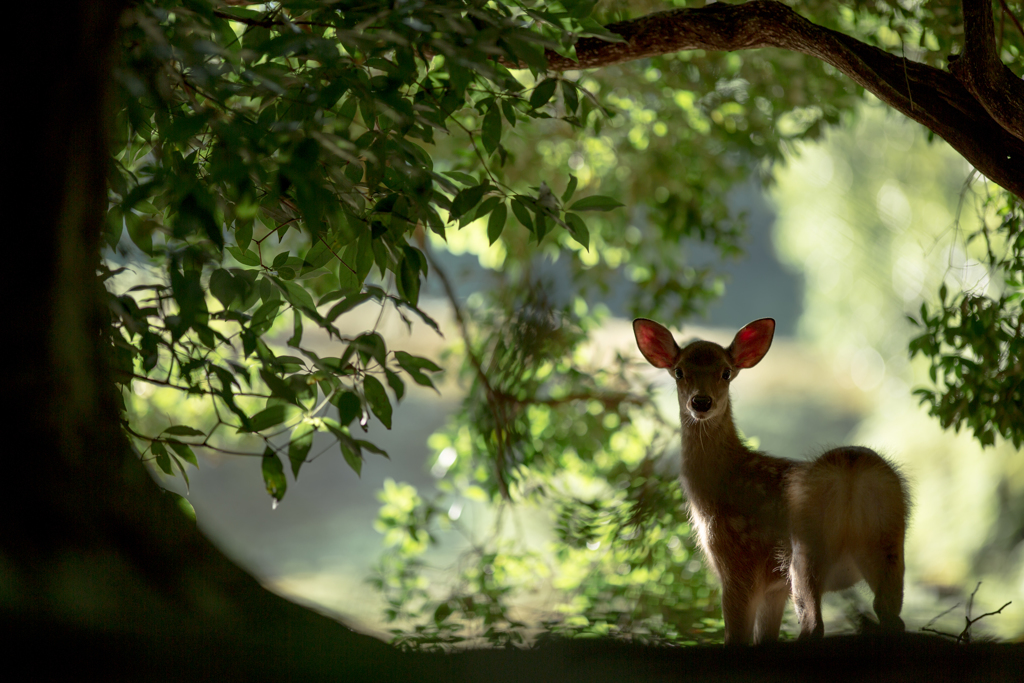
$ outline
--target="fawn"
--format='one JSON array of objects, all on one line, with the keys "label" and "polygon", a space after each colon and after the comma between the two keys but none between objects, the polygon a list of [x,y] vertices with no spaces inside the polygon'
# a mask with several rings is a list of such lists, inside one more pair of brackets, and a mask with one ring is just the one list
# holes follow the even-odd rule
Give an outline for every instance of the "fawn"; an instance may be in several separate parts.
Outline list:
[{"label": "fawn", "polygon": [[807,463],[778,458],[750,450],[740,440],[732,416],[728,386],[741,369],[753,367],[766,355],[774,336],[775,322],[771,317],[754,321],[739,330],[728,349],[709,341],[695,341],[681,349],[665,326],[643,318],[634,320],[633,327],[639,350],[653,366],[666,369],[676,378],[682,434],[682,482],[689,504],[691,520],[704,555],[721,582],[726,644],[769,641],[777,638],[787,597],[791,592],[800,624],[800,638],[823,635],[821,596],[823,592],[848,588],[864,577],[874,594],[873,606],[883,630],[902,631],[905,627],[899,615],[903,602],[904,538],[909,506],[908,492],[900,474],[876,452],[862,447],[838,447]]}]

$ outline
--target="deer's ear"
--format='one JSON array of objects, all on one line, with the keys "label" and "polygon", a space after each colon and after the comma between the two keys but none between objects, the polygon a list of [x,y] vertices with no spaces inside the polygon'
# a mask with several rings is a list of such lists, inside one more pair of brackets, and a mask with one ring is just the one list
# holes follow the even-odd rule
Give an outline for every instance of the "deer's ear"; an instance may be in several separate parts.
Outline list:
[{"label": "deer's ear", "polygon": [[659,368],[671,368],[675,363],[679,352],[679,348],[669,330],[657,322],[642,318],[638,318],[633,321],[634,334],[640,351],[651,364]]},{"label": "deer's ear", "polygon": [[736,368],[749,368],[754,366],[762,359],[769,349],[773,339],[775,327],[775,321],[771,318],[764,318],[752,322],[743,327],[737,334],[727,350]]}]

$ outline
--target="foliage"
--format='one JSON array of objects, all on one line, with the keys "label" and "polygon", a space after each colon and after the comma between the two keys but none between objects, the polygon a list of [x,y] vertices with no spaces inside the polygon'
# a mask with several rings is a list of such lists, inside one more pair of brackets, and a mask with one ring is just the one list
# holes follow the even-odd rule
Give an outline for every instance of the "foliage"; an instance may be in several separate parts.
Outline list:
[{"label": "foliage", "polygon": [[911,355],[924,355],[930,362],[929,372],[936,389],[921,388],[915,391],[944,428],[968,427],[983,446],[993,445],[997,436],[1003,437],[1019,449],[1024,441],[1024,332],[1024,205],[1007,193],[989,189],[980,205],[980,227],[964,236],[964,247],[983,246],[981,263],[988,272],[976,287],[951,294],[944,282],[939,291],[940,305],[933,308],[922,302],[919,319],[910,319],[922,328],[921,334],[910,343]]},{"label": "foliage", "polygon": [[[417,305],[422,279],[428,271],[423,230],[444,236],[447,223],[489,216],[492,239],[500,236],[509,208],[539,241],[555,226],[587,244],[586,226],[578,211],[608,210],[619,204],[593,195],[570,203],[571,188],[561,200],[548,193],[516,192],[482,165],[480,174],[435,170],[426,146],[451,127],[469,137],[479,161],[490,151],[502,162],[509,154],[500,143],[503,122],[542,116],[558,82],[550,79],[529,90],[488,56],[496,51],[534,63],[560,22],[586,32],[568,13],[556,22],[539,17],[539,30],[526,31],[508,8],[409,4],[383,11],[373,5],[330,8],[302,2],[261,11],[203,3],[138,5],[125,32],[126,54],[120,77],[125,105],[118,119],[119,149],[111,176],[110,246],[120,244],[123,225],[132,244],[160,264],[161,277],[132,288],[114,301],[118,367],[125,381],[153,382],[209,398],[217,420],[205,430],[175,425],[155,436],[132,433],[167,473],[171,461],[195,463],[190,447],[223,447],[216,436],[228,429],[261,436],[266,444],[263,470],[274,498],[283,497],[278,465],[266,463],[285,454],[269,437],[292,430],[287,457],[296,476],[308,453],[313,431],[331,431],[357,473],[364,451],[382,452],[350,431],[354,421],[364,425],[372,414],[390,429],[391,401],[384,384],[401,400],[405,377],[429,387],[438,368],[431,360],[390,351],[375,330],[347,336],[336,326],[341,315],[370,300],[437,326]],[[323,357],[302,344],[304,327],[312,323],[337,343],[338,355]],[[277,353],[269,342],[287,323],[291,318],[290,354]],[[585,117],[593,108],[568,80],[563,87]],[[328,403],[336,407],[338,419],[319,416]]]},{"label": "foliage", "polygon": [[[209,0],[137,3],[125,17],[107,241],[126,265],[105,270],[114,331],[109,343],[126,401],[125,426],[141,456],[167,474],[198,466],[195,450],[255,456],[275,505],[309,458],[315,432],[328,432],[357,475],[366,453],[386,454],[360,433],[372,419],[391,429],[394,402],[403,399],[408,381],[433,388],[440,364],[390,347],[377,329],[352,329],[349,313],[374,305],[438,330],[419,302],[427,284],[440,283],[459,324],[462,354],[457,371],[468,388],[463,409],[431,443],[451,461],[434,497],[397,485],[385,490],[379,525],[393,545],[375,582],[388,598],[400,641],[409,646],[445,646],[475,636],[512,645],[539,626],[556,633],[638,635],[691,643],[716,633],[715,608],[682,514],[681,493],[664,460],[670,433],[627,359],[602,357],[587,342],[604,313],[596,301],[616,286],[632,312],[676,321],[698,312],[723,288],[719,275],[692,262],[692,246],[706,242],[721,259],[739,255],[744,221],[728,209],[728,192],[754,175],[765,183],[791,140],[813,138],[852,111],[863,93],[833,69],[805,56],[774,52],[668,55],[585,73],[547,73],[544,49],[569,55],[582,35],[615,40],[601,25],[632,14],[627,6],[568,0],[557,3],[414,0],[389,4],[301,0],[245,6]],[[424,554],[470,500],[507,509],[512,501],[550,516],[555,534],[551,548],[518,548],[506,533],[472,540],[454,587],[428,590]],[[894,50],[910,35],[934,62],[957,35],[939,5],[851,4],[835,15],[829,3],[803,3],[808,15]],[[494,287],[465,305],[433,253],[457,242],[468,244],[494,271]],[[516,589],[537,572],[547,573],[561,598],[558,614],[525,619]],[[154,388],[176,397],[171,419],[144,407]],[[571,294],[550,286],[554,270],[572,282]],[[1002,48],[1019,55],[1020,42],[1010,36]]]},{"label": "foliage", "polygon": [[[442,475],[434,498],[422,500],[408,487],[386,486],[378,526],[392,550],[383,558],[374,582],[389,600],[388,620],[396,622],[396,641],[407,646],[438,647],[477,638],[495,645],[520,642],[524,633],[541,626],[549,633],[649,637],[689,643],[721,637],[721,626],[702,565],[696,559],[679,485],[669,465],[679,444],[670,440],[675,431],[645,400],[626,389],[640,383],[632,362],[620,356],[589,374],[581,374],[560,346],[577,347],[573,332],[582,333],[601,319],[590,315],[574,321],[567,311],[552,311],[535,301],[518,304],[528,317],[548,319],[548,326],[522,324],[521,316],[498,325],[491,312],[480,312],[485,339],[473,338],[478,353],[482,345],[496,367],[517,370],[475,376],[459,414],[430,440]],[[437,543],[445,530],[454,528],[469,541],[454,576],[425,583],[427,539]],[[500,519],[513,515],[502,495],[552,521],[551,544],[531,548]],[[499,500],[495,530],[478,539],[458,521],[464,506]],[[560,596],[540,609],[522,595],[542,591],[544,585]],[[405,623],[417,615],[433,615],[410,631]],[[521,357],[538,352],[540,363]],[[472,360],[463,370],[475,375]]]}]

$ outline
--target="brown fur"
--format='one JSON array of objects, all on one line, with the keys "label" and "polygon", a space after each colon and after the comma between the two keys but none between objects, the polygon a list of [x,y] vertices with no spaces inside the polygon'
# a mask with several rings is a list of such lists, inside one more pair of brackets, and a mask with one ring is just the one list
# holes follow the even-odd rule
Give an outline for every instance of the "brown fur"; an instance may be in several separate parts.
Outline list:
[{"label": "brown fur", "polygon": [[745,643],[772,640],[778,637],[786,597],[792,595],[800,624],[800,637],[823,635],[821,596],[824,591],[844,589],[864,578],[874,593],[874,608],[883,629],[902,630],[903,548],[909,502],[904,481],[891,464],[869,448],[851,447],[832,449],[810,463],[781,459],[750,450],[740,440],[732,418],[728,386],[741,369],[755,366],[769,349],[774,331],[774,320],[764,318],[742,328],[728,349],[702,340],[680,349],[666,328],[652,321],[639,319],[633,323],[638,344],[645,357],[655,366],[667,369],[676,377],[682,429],[682,482],[689,503],[691,519],[701,547],[711,567],[721,579],[726,643]]}]

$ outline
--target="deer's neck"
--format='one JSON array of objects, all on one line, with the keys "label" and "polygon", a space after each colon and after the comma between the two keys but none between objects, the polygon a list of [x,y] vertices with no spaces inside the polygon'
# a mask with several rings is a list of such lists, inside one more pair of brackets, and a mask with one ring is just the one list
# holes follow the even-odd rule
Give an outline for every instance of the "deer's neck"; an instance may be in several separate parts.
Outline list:
[{"label": "deer's neck", "polygon": [[709,420],[694,422],[686,413],[681,414],[682,434],[682,478],[692,503],[705,494],[712,495],[729,479],[733,464],[742,459],[749,451],[741,441],[732,418],[731,405],[720,415]]}]

